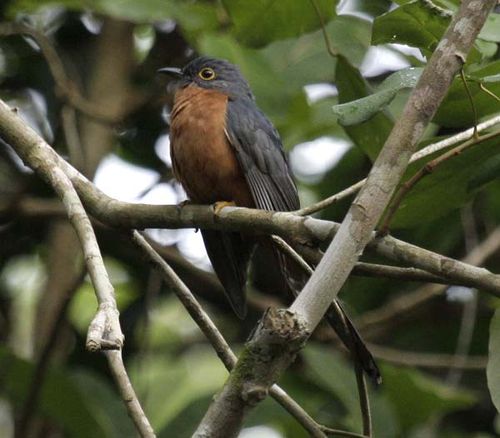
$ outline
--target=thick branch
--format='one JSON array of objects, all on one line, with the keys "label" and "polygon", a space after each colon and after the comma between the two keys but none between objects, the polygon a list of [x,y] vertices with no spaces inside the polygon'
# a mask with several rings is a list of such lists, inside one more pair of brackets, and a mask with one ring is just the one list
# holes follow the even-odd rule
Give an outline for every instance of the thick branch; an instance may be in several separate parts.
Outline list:
[{"label": "thick branch", "polygon": [[217,396],[193,436],[198,438],[215,437],[237,437],[245,414],[249,410],[266,397],[269,387],[273,385],[283,365],[291,363],[309,335],[306,326],[306,321],[302,320],[290,311],[281,309],[270,309],[263,317],[259,323],[253,337],[247,344],[223,389]]}]

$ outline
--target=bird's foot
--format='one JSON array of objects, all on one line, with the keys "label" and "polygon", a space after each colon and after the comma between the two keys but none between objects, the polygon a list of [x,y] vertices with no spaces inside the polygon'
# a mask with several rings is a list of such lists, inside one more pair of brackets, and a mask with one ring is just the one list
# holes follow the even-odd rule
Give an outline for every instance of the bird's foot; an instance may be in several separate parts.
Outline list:
[{"label": "bird's foot", "polygon": [[191,200],[187,199],[183,201],[178,204],[177,205],[178,208],[181,208],[185,206],[193,204]]},{"label": "bird's foot", "polygon": [[179,214],[180,213],[181,213],[182,208],[189,205],[192,205],[192,201],[188,199],[187,199],[183,201],[177,204],[176,203],[176,208]]},{"label": "bird's foot", "polygon": [[234,207],[237,205],[232,201],[219,201],[213,204],[214,213],[216,214],[216,215],[220,213],[221,210],[225,207]]}]

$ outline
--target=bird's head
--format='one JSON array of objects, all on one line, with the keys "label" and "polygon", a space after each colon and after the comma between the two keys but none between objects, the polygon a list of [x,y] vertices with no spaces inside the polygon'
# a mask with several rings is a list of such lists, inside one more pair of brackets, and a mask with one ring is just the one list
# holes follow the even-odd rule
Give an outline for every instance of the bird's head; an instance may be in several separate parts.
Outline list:
[{"label": "bird's head", "polygon": [[247,82],[242,75],[238,67],[225,60],[207,57],[199,57],[189,62],[183,69],[170,67],[159,69],[158,72],[172,75],[178,78],[178,87],[185,87],[191,84],[202,88],[213,89],[234,97],[244,97],[253,99],[253,95]]}]

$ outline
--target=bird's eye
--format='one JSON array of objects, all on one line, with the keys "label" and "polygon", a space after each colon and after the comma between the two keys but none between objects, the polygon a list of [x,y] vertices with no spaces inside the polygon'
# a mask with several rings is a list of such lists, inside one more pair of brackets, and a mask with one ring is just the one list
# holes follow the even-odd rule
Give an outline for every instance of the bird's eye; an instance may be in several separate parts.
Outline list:
[{"label": "bird's eye", "polygon": [[200,78],[206,81],[209,81],[215,79],[216,75],[214,70],[212,68],[206,67],[202,69],[201,69],[198,75]]}]

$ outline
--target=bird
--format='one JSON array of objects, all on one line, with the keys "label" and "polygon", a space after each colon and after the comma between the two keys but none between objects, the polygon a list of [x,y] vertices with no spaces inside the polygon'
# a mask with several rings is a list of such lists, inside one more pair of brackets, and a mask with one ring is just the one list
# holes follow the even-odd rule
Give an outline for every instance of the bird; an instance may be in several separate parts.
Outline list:
[{"label": "bird", "polygon": [[[204,56],[193,59],[182,68],[168,67],[158,69],[159,73],[171,75],[176,78],[173,108],[170,114],[170,151],[174,176],[181,183],[191,203],[199,204],[231,205],[274,211],[294,211],[300,208],[298,192],[279,134],[269,119],[258,107],[250,86],[237,66],[225,60]],[[232,308],[238,317],[243,319],[246,314],[246,302],[245,287],[248,267],[256,242],[241,233],[215,230],[201,230],[206,250],[215,272],[222,284]],[[378,383],[382,380],[376,363],[357,331],[337,300],[331,306],[325,317],[357,361],[371,379]],[[293,263],[276,250],[276,258],[284,277],[284,283],[295,295],[299,292],[297,284],[306,284],[302,274],[294,274],[298,281],[287,281]]]}]

